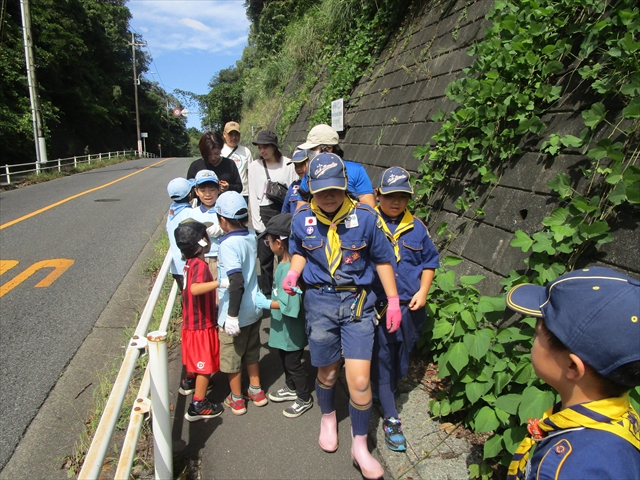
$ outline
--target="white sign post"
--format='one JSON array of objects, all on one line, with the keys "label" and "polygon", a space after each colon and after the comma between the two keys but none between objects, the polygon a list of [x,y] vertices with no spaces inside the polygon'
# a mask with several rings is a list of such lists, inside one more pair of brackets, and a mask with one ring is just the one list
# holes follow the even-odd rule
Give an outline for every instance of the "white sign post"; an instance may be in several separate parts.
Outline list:
[{"label": "white sign post", "polygon": [[343,98],[341,98],[331,102],[331,113],[332,127],[335,131],[340,132],[344,130],[344,121],[343,123],[344,115],[344,111]]},{"label": "white sign post", "polygon": [[148,132],[141,132],[141,137],[143,140],[143,152],[147,153],[146,152],[146,138],[148,138]]}]

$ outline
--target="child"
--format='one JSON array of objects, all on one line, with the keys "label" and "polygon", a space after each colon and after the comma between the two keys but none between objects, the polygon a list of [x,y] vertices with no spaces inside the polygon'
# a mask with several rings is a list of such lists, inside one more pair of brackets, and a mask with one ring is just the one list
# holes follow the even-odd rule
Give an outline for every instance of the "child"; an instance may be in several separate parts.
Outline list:
[{"label": "child", "polygon": [[204,259],[210,245],[205,225],[192,219],[187,219],[178,225],[174,233],[176,244],[180,249],[186,262],[184,270],[185,282],[183,292],[182,357],[188,377],[182,382],[180,392],[185,394],[193,392],[193,400],[184,416],[190,422],[219,416],[223,411],[222,406],[210,402],[206,397],[210,375],[218,371],[220,367],[218,335],[216,329],[216,313],[215,290],[218,286],[218,282],[213,280]]},{"label": "child", "polygon": [[[395,262],[396,279],[402,314],[402,328],[391,334],[382,323],[377,330],[374,344],[372,368],[372,381],[383,411],[383,428],[387,447],[394,451],[406,451],[406,442],[396,407],[394,395],[398,380],[407,375],[410,355],[422,331],[426,318],[425,303],[436,270],[439,266],[439,256],[425,225],[411,214],[407,208],[413,189],[410,183],[410,174],[401,167],[391,167],[383,172],[377,191],[378,211],[383,221],[382,227],[395,251]],[[388,306],[386,300],[376,301],[376,312],[379,318]],[[379,299],[384,299],[382,284],[377,280],[372,288]]]},{"label": "child", "polygon": [[332,153],[321,153],[311,160],[309,166],[309,188],[313,198],[311,203],[300,207],[293,218],[290,246],[292,257],[290,269],[283,282],[283,289],[293,296],[300,273],[307,287],[304,302],[312,365],[318,367],[316,386],[317,401],[322,413],[319,441],[320,447],[329,453],[338,449],[337,423],[334,405],[335,385],[343,353],[350,400],[349,407],[352,426],[352,458],[365,478],[380,478],[384,473],[383,467],[369,453],[367,443],[367,434],[372,408],[372,397],[369,379],[375,326],[371,288],[376,270],[389,300],[387,312],[387,324],[392,332],[400,327],[401,316],[392,264],[394,260],[393,249],[382,231],[378,214],[370,207],[353,201],[346,196],[347,182],[345,166],[341,158]]},{"label": "child", "polygon": [[290,296],[286,294],[282,288],[282,282],[290,267],[289,240],[291,229],[292,214],[286,213],[274,216],[266,225],[267,239],[270,248],[278,258],[279,262],[275,273],[272,300],[268,300],[259,292],[258,298],[263,298],[256,302],[259,307],[271,309],[271,322],[269,340],[269,345],[277,349],[283,364],[285,375],[285,387],[274,393],[269,393],[269,399],[275,402],[294,401],[292,405],[283,410],[284,417],[293,418],[299,417],[313,406],[313,400],[310,395],[307,375],[302,360],[304,349],[308,343],[305,328],[305,318],[301,295]]},{"label": "child", "polygon": [[211,246],[210,250],[205,256],[205,260],[215,281],[218,277],[218,260],[219,238],[223,233],[219,225],[217,216],[213,210],[219,194],[219,181],[217,176],[212,170],[200,170],[195,177],[195,193],[200,201],[200,205],[193,208],[191,218],[206,224],[210,224],[207,230]]},{"label": "child", "polygon": [[309,158],[306,150],[296,149],[292,156],[291,161],[287,163],[294,165],[295,171],[299,178],[299,179],[292,182],[289,187],[283,203],[281,213],[295,213],[299,199],[298,190],[301,183],[302,179],[307,172]]},{"label": "child", "polygon": [[245,396],[257,406],[264,406],[269,402],[261,386],[258,364],[261,344],[259,338],[262,310],[254,305],[258,288],[256,267],[257,249],[256,233],[247,229],[248,217],[247,205],[242,195],[234,191],[228,191],[220,195],[214,208],[218,216],[220,226],[224,232],[224,236],[220,238],[219,259],[219,279],[228,281],[228,288],[221,288],[219,292],[220,305],[219,309],[220,343],[221,370],[228,375],[231,392],[223,403],[235,414],[239,416],[247,412],[241,385],[242,365],[246,367],[250,383]]},{"label": "child", "polygon": [[181,221],[190,217],[192,209],[190,205],[191,193],[195,182],[179,177],[170,181],[167,187],[168,194],[173,201],[169,209],[166,224],[166,228],[170,245],[169,250],[171,251],[172,261],[170,265],[170,271],[182,292],[183,287],[183,272],[185,263],[179,248],[177,247],[175,239],[174,232]]},{"label": "child", "polygon": [[531,436],[524,439],[516,451],[508,471],[508,479],[640,479],[640,419],[628,400],[628,390],[640,383],[640,281],[604,267],[589,267],[562,275],[544,287],[528,284],[517,285],[508,292],[506,299],[508,308],[529,316],[537,317],[531,359],[535,373],[558,392],[561,402],[544,413],[542,419],[529,419],[528,430]]}]

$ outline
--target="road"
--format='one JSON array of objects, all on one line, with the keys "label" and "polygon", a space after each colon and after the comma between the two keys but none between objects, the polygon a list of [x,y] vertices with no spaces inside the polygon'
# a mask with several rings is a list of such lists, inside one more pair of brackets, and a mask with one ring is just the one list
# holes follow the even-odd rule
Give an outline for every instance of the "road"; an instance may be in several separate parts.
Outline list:
[{"label": "road", "polygon": [[92,329],[100,315],[165,214],[170,202],[165,186],[172,178],[185,175],[191,158],[135,160],[39,184],[0,193],[0,417],[0,470],[7,463],[36,414],[74,355]]}]

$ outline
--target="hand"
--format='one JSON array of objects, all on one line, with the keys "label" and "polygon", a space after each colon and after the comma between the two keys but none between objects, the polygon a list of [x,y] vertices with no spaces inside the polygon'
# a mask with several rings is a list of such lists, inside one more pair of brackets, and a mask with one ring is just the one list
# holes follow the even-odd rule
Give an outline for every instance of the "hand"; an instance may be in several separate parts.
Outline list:
[{"label": "hand", "polygon": [[294,287],[296,287],[300,275],[301,274],[294,270],[289,270],[282,283],[282,287],[287,294],[292,296],[296,294],[296,291],[294,291]]},{"label": "hand", "polygon": [[237,336],[240,332],[239,322],[238,317],[230,317],[228,316],[226,320],[224,325],[224,329],[227,334],[231,336]]},{"label": "hand", "polygon": [[399,302],[399,296],[391,296],[387,297],[388,301],[388,305],[386,315],[386,324],[388,332],[392,333],[399,329],[401,324],[402,318]]},{"label": "hand", "polygon": [[229,281],[228,277],[220,280],[219,279],[219,283],[218,288],[228,288],[229,286]]},{"label": "hand", "polygon": [[219,185],[220,193],[222,193],[228,190],[229,188],[229,184],[228,182],[223,180],[219,180]]},{"label": "hand", "polygon": [[265,295],[260,291],[258,291],[256,295],[255,305],[259,308],[266,309],[271,309],[271,300],[267,299]]},{"label": "hand", "polygon": [[411,311],[415,311],[420,309],[423,308],[426,304],[426,294],[424,294],[419,291],[413,297],[409,304],[409,308]]}]

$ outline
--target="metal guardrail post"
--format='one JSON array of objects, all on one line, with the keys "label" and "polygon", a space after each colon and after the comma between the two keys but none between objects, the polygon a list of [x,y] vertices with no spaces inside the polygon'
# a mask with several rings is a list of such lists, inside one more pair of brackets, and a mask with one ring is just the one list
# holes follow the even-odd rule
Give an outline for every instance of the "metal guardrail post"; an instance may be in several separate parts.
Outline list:
[{"label": "metal guardrail post", "polygon": [[167,333],[163,331],[154,331],[147,335],[149,359],[149,365],[151,381],[152,418],[154,445],[154,454],[155,476],[156,480],[173,480],[173,466],[172,445],[169,390],[168,383],[167,340]]},{"label": "metal guardrail post", "polygon": [[11,183],[10,178],[10,169],[8,164],[6,165],[5,166],[5,172],[7,180],[7,184],[9,184]]},{"label": "metal guardrail post", "polygon": [[74,169],[77,169],[77,157],[75,156],[73,157],[74,161]]},{"label": "metal guardrail post", "polygon": [[61,160],[59,157],[57,164],[58,162],[58,172],[61,172]]}]

